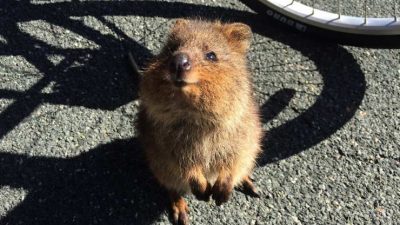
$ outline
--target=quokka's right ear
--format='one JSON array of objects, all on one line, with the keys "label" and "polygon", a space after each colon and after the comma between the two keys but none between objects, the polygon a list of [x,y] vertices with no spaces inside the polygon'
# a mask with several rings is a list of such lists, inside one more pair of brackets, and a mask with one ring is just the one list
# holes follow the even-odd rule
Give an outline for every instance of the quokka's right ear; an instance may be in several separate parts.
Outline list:
[{"label": "quokka's right ear", "polygon": [[250,45],[250,42],[252,37],[252,33],[251,29],[248,25],[241,23],[233,23],[229,24],[225,24],[223,27],[223,32],[227,38],[229,43],[239,52],[243,53],[247,51]]}]

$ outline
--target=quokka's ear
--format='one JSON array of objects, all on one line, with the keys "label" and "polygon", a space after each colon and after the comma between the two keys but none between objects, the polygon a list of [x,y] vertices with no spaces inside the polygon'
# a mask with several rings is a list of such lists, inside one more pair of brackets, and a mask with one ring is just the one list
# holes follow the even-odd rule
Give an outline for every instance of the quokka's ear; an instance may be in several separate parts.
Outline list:
[{"label": "quokka's ear", "polygon": [[223,27],[223,32],[225,35],[228,41],[231,45],[235,49],[239,52],[244,53],[247,51],[250,45],[252,34],[251,28],[247,25],[242,23],[233,23],[229,24],[225,24]]},{"label": "quokka's ear", "polygon": [[176,20],[171,29],[171,33],[180,31],[180,30],[184,29],[188,26],[189,22],[189,20],[181,18],[180,18]]}]

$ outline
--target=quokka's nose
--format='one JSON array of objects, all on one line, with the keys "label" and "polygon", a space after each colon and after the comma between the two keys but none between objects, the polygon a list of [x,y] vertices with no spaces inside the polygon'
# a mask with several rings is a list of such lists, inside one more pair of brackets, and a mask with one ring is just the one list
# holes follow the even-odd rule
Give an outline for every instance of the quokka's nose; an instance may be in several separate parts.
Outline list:
[{"label": "quokka's nose", "polygon": [[173,71],[176,75],[177,79],[179,79],[182,74],[183,73],[191,69],[191,65],[189,57],[186,53],[177,53],[173,58],[171,64],[172,73]]}]

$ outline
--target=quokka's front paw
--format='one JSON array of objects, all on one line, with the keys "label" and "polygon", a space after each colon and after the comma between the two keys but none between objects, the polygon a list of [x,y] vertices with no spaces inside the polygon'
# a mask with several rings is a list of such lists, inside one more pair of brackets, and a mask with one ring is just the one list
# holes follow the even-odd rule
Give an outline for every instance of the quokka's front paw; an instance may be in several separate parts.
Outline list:
[{"label": "quokka's front paw", "polygon": [[194,181],[190,183],[191,188],[192,192],[198,200],[207,201],[205,202],[209,201],[210,197],[212,193],[212,188],[210,184],[211,183],[206,183],[206,185],[202,185],[197,182],[194,182]]},{"label": "quokka's front paw", "polygon": [[226,178],[221,180],[219,179],[218,179],[212,188],[212,197],[215,201],[217,206],[219,206],[223,203],[227,202],[229,199],[232,192],[233,188],[232,180],[230,178]]}]

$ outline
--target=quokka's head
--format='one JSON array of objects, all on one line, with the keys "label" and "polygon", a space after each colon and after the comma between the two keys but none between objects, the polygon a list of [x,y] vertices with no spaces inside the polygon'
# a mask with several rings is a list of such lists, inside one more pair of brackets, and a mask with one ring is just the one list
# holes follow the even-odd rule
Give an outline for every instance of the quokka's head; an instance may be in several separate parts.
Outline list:
[{"label": "quokka's head", "polygon": [[155,59],[149,66],[145,73],[144,80],[145,85],[152,85],[153,94],[160,95],[159,98],[164,100],[181,101],[182,99],[195,105],[202,107],[212,106],[218,104],[229,104],[230,99],[234,100],[242,92],[248,92],[249,86],[249,77],[246,58],[252,35],[250,27],[242,23],[222,23],[218,21],[210,22],[195,20],[178,19],[171,28],[166,45]]}]

